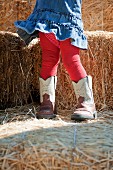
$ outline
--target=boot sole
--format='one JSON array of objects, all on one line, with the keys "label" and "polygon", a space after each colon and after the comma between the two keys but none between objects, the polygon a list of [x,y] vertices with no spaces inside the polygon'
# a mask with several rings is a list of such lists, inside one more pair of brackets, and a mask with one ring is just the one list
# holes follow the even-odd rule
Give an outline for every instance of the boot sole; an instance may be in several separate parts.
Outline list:
[{"label": "boot sole", "polygon": [[49,114],[51,115],[47,114],[49,115],[45,114],[41,115],[43,114],[37,114],[36,117],[38,119],[52,119],[56,117],[56,115],[54,114]]},{"label": "boot sole", "polygon": [[75,114],[71,115],[71,120],[79,121],[92,120],[97,119],[97,114],[96,110],[90,118],[90,116],[88,117],[83,116]]}]

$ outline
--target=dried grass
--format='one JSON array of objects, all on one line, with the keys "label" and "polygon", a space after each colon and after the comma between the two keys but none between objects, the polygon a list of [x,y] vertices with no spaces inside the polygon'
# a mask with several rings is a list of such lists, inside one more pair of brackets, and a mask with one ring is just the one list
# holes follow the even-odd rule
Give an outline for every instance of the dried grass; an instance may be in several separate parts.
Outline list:
[{"label": "dried grass", "polygon": [[33,8],[35,4],[35,0],[30,1],[30,0],[29,1],[19,0],[10,0],[10,3],[9,0],[0,0],[0,7],[1,11],[0,16],[1,20],[0,21],[0,30],[3,31],[8,31],[15,32],[16,30],[15,25],[14,27],[14,22],[17,20],[23,20],[27,18],[33,9]]},{"label": "dried grass", "polygon": [[[94,30],[100,30],[109,31],[113,31],[113,4],[112,6],[113,1],[111,0],[102,0],[104,1],[98,0],[90,0],[90,2],[87,0],[83,0],[82,13],[83,11],[82,17],[83,15],[84,29],[87,30],[91,31]],[[9,0],[0,0],[0,11],[1,9],[0,18],[1,18],[0,23],[0,30],[3,31],[8,31],[15,32],[14,21],[19,20],[25,20],[29,15],[32,11],[35,4],[36,0],[10,0],[10,3]]]},{"label": "dried grass", "polygon": [[[44,170],[55,170],[53,169],[60,170],[91,170],[89,169],[96,170],[112,170],[113,164],[113,147],[112,143],[113,139],[112,130],[113,126],[112,122],[113,118],[113,112],[103,112],[101,117],[95,121],[90,121],[82,123],[68,122],[63,119],[59,119],[59,116],[54,120],[44,120],[46,119],[38,120],[34,118],[25,120],[21,121],[10,121],[0,126],[0,169],[2,170],[6,169],[7,170],[37,170],[35,169]],[[15,113],[14,114],[17,119],[17,112],[19,116],[20,111],[15,109],[9,110],[7,108],[7,113],[9,113],[9,118],[11,110],[13,112],[17,111],[16,116]],[[23,108],[24,116],[26,117],[30,110],[26,107]],[[107,114],[109,118],[103,116]]]},{"label": "dried grass", "polygon": [[[90,74],[93,78],[93,88],[96,107],[100,110],[108,107],[112,109],[113,103],[113,91],[112,87],[113,79],[113,47],[113,33],[109,32],[99,31],[93,31],[95,32],[89,31],[91,32],[85,32],[86,36],[88,37],[88,41],[89,45],[88,50],[81,50],[80,57],[81,55],[81,60],[88,74]],[[74,94],[73,88],[69,77],[62,63],[60,63],[60,65],[58,75],[58,79],[57,98],[57,102],[58,108],[62,109],[60,110],[67,109],[73,109],[76,102],[76,98]]]},{"label": "dried grass", "polygon": [[[8,32],[0,32],[0,83],[1,81],[0,88],[0,108],[9,107],[15,106],[19,104],[20,105],[27,103],[32,101],[32,91],[35,92],[35,90],[32,85],[34,80],[33,72],[34,58],[35,55],[39,55],[39,45],[36,46],[31,49],[27,48],[23,48],[22,42],[18,36],[16,34]],[[34,53],[33,55],[31,54]],[[38,89],[37,92],[38,94]],[[34,51],[35,49],[35,53]]]},{"label": "dried grass", "polygon": [[90,31],[100,30],[107,31],[111,31],[112,33],[113,29],[113,4],[112,6],[113,1],[111,0],[102,0],[104,1],[98,0],[90,0],[90,2],[87,0],[83,0],[82,12],[83,14],[84,29]]},{"label": "dried grass", "polygon": [[[0,90],[1,95],[0,96],[0,108],[12,106],[21,105],[33,101],[35,96],[38,101],[39,97],[39,83],[38,78],[41,65],[41,51],[38,39],[36,39],[36,42],[30,46],[23,48],[22,46],[22,42],[17,35],[7,32],[1,32],[0,35],[0,79],[1,83]],[[109,32],[98,31],[94,32],[85,32],[88,38],[89,46],[88,50],[81,51],[81,58],[82,62],[88,73],[88,74],[92,75],[93,79],[93,83],[94,95],[96,106],[98,110],[105,109],[113,109],[113,92],[112,88],[113,78],[113,70],[112,72],[113,64],[113,34]],[[74,109],[76,101],[76,99],[69,75],[67,73],[61,61],[59,66],[58,73],[58,82],[56,92],[56,101],[58,110],[64,110],[65,115],[67,111]]]}]

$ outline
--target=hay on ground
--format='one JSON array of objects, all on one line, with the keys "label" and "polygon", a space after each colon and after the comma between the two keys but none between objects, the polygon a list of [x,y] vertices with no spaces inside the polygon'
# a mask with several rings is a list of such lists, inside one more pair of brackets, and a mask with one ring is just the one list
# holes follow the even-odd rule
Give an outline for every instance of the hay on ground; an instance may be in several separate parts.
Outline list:
[{"label": "hay on ground", "polygon": [[[103,116],[98,119],[99,120],[84,122],[85,123],[66,122],[64,118],[64,120],[57,118],[54,120],[49,120],[41,119],[43,120],[38,120],[34,118],[26,120],[21,121],[15,120],[17,121],[11,121],[0,126],[0,169],[2,170],[6,169],[7,170],[33,170],[37,169],[44,170],[80,170],[78,169],[85,170],[101,170],[105,169],[108,170],[112,170],[113,164],[113,137],[112,130],[113,126],[112,122],[113,116],[113,112],[106,112],[102,114],[108,116],[108,118]],[[29,110],[25,110],[24,114],[28,115]],[[10,114],[11,110],[6,110]],[[12,112],[16,111],[12,109]],[[19,111],[18,114],[19,117]]]}]

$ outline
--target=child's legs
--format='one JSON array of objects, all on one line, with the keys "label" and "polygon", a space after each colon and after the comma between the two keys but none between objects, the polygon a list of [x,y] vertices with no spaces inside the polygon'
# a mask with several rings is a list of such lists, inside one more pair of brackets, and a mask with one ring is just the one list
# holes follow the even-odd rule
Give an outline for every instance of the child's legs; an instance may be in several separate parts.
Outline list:
[{"label": "child's legs", "polygon": [[71,44],[70,39],[68,39],[64,41],[60,41],[60,46],[62,58],[63,63],[65,67],[69,74],[72,81],[77,82],[83,78],[87,76],[87,74],[84,68],[81,63],[79,53],[79,48],[72,45]]},{"label": "child's legs", "polygon": [[48,78],[52,76],[56,76],[57,74],[57,70],[60,59],[60,54],[59,56],[60,50],[60,49],[51,42],[45,35],[45,34],[40,32],[39,37],[40,35],[40,43],[42,51],[42,64],[41,68],[40,77],[46,80]]}]

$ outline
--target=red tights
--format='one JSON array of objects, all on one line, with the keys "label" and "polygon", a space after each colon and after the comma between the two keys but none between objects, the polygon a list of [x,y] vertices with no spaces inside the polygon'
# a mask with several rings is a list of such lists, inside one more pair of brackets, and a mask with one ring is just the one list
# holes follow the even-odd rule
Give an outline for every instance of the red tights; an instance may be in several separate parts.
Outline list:
[{"label": "red tights", "polygon": [[[83,78],[87,76],[87,74],[84,68],[81,63],[79,55],[79,48],[75,47],[76,46],[71,45],[70,39],[67,39],[63,41],[59,41],[55,39],[55,35],[54,38],[55,42],[56,40],[56,44],[49,40],[45,34],[40,32],[40,43],[42,50],[42,65],[40,75],[40,77],[46,80],[48,78],[52,76],[56,76],[57,74],[57,70],[60,60],[60,53],[61,51],[62,61],[66,69],[67,70],[72,81],[77,82]],[[59,47],[58,45],[59,42]]]}]

